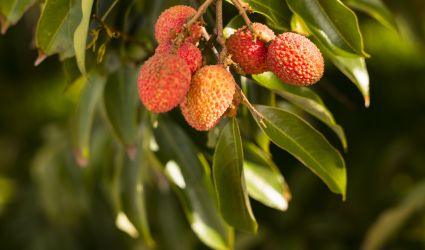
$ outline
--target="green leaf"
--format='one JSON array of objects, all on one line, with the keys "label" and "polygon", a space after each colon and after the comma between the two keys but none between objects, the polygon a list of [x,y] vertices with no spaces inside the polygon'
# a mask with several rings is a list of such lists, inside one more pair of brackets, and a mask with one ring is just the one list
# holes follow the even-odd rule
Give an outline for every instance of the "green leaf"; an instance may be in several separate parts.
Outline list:
[{"label": "green leaf", "polygon": [[81,19],[81,0],[46,0],[46,1],[36,28],[36,46],[47,56],[58,53],[64,58],[74,56],[73,39],[74,32]]},{"label": "green leaf", "polygon": [[255,145],[251,143],[244,143],[244,153],[245,157],[244,164],[244,174],[247,185],[248,194],[253,198],[259,201],[265,205],[280,210],[285,211],[288,206],[288,201],[290,200],[291,196],[289,189],[283,177],[278,168],[270,158],[268,155]]},{"label": "green leaf", "polygon": [[[243,2],[248,3],[252,10],[266,17],[268,21],[268,25],[275,29],[280,30],[289,30],[291,17],[291,13],[287,5],[280,0],[270,0],[266,1],[260,0],[242,0]],[[231,3],[231,1],[227,0],[227,2]]]},{"label": "green leaf", "polygon": [[120,204],[118,213],[116,219],[116,224],[119,229],[127,233],[134,238],[137,238],[141,234],[146,243],[149,247],[153,247],[155,243],[150,232],[146,210],[144,185],[142,181],[141,170],[142,164],[146,164],[146,152],[140,148],[137,153],[137,157],[133,160],[126,155],[121,155],[121,162],[122,166],[120,168],[121,172],[120,175]]},{"label": "green leaf", "polygon": [[129,151],[130,155],[136,144],[137,136],[137,108],[139,103],[137,91],[137,69],[123,66],[117,72],[110,76],[104,90],[104,104],[108,119],[112,126],[115,133],[121,142]]},{"label": "green leaf", "polygon": [[261,85],[267,88],[272,90],[287,100],[301,108],[324,123],[332,129],[338,137],[344,149],[348,148],[347,147],[347,143],[344,131],[342,127],[337,124],[331,112],[327,108],[320,97],[314,91],[309,88],[305,87],[298,87],[289,85],[284,83],[279,79],[271,72],[267,72],[262,74],[256,75],[252,75],[253,79],[257,81]]},{"label": "green leaf", "polygon": [[321,44],[317,44],[322,52],[328,57],[337,68],[351,80],[360,91],[364,99],[364,103],[365,107],[369,107],[370,103],[369,85],[370,83],[368,71],[366,67],[365,58],[361,56],[355,54],[349,53],[340,53],[336,54]]},{"label": "green leaf", "polygon": [[86,74],[85,61],[86,46],[88,29],[91,17],[91,12],[93,4],[93,0],[82,0],[81,3],[82,16],[81,21],[74,33],[73,37],[75,54],[78,66],[82,74]]},{"label": "green leaf", "polygon": [[393,15],[386,5],[380,0],[345,0],[345,3],[349,6],[354,9],[357,9],[366,13],[374,18],[387,27],[394,30],[397,30],[397,26],[395,21]]},{"label": "green leaf", "polygon": [[157,128],[154,132],[159,148],[160,159],[166,160],[165,169],[167,176],[174,185],[181,201],[192,229],[202,242],[211,248],[220,249],[228,249],[230,239],[228,239],[229,228],[221,217],[216,201],[211,180],[211,175],[209,167],[205,159],[180,127],[169,120],[160,120]]},{"label": "green leaf", "polygon": [[342,195],[345,200],[346,188],[346,175],[345,162],[341,155],[326,139],[323,135],[306,122],[297,116],[281,109],[272,107],[260,106],[255,107],[264,116],[262,122],[253,114],[260,126],[273,143],[290,153],[324,181],[331,191]]},{"label": "green leaf", "polygon": [[338,0],[286,0],[287,4],[292,11],[303,19],[307,26],[315,37],[329,49],[334,53],[340,53],[341,50],[365,56],[368,56],[364,51],[363,42],[358,23],[357,18],[354,12]]},{"label": "green leaf", "polygon": [[[82,166],[86,166],[90,157],[90,141],[92,128],[92,124],[94,119],[96,106],[100,100],[102,95],[106,79],[105,77],[95,72],[91,72],[86,76],[82,76],[76,81],[84,81],[85,85],[81,93],[79,102],[74,119],[73,134],[73,138],[75,146],[75,154],[78,164]],[[75,85],[79,85],[76,82]]]},{"label": "green leaf", "polygon": [[[0,2],[0,23],[1,33],[4,34],[11,25],[15,25],[21,18],[26,11],[34,4],[35,0],[3,0],[1,1]],[[3,17],[3,21],[2,19],[1,17]]]},{"label": "green leaf", "polygon": [[387,243],[391,237],[395,235],[412,216],[419,211],[425,210],[425,181],[421,181],[410,191],[401,203],[394,207],[386,210],[381,214],[368,231],[365,239],[361,248],[365,250],[370,250],[385,249],[385,243]]},{"label": "green leaf", "polygon": [[243,171],[243,153],[242,142],[236,118],[232,118],[222,130],[221,134],[215,149],[213,163],[213,174],[215,186],[217,193],[219,206],[223,217],[230,225],[237,229],[242,231],[255,232],[257,231],[258,226],[253,214],[247,193]]}]

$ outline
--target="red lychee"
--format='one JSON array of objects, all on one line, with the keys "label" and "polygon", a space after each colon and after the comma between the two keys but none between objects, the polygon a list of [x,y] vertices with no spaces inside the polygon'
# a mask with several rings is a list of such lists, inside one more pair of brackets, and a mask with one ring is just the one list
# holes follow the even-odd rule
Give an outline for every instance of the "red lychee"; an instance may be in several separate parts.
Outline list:
[{"label": "red lychee", "polygon": [[232,103],[233,98],[235,91],[235,82],[232,75],[221,65],[210,65],[203,67],[196,72],[192,78],[190,89],[186,97],[180,105],[182,113],[188,124],[197,130],[202,131],[206,131],[216,126],[225,112]]},{"label": "red lychee", "polygon": [[[196,46],[191,43],[187,42],[184,42],[177,50],[176,54],[181,58],[185,60],[188,65],[190,70],[192,74],[193,73],[202,65],[202,54],[200,50]],[[170,43],[164,43],[162,44],[161,44],[156,48],[155,53],[159,54],[164,53],[168,54],[171,53],[172,47],[173,45]]]},{"label": "red lychee", "polygon": [[182,100],[189,90],[191,75],[188,65],[184,60],[176,55],[170,54],[161,54],[159,55],[155,55],[148,59],[142,66],[139,73],[138,82],[139,97],[146,108],[152,112],[157,113],[166,112],[177,106]]},{"label": "red lychee", "polygon": [[300,86],[304,86],[313,84],[320,80],[324,71],[324,60],[320,51],[314,43],[304,36],[290,32],[286,32],[276,37],[271,43],[268,49],[267,61],[266,59],[268,69],[278,76],[282,81],[288,84]]},{"label": "red lychee", "polygon": [[228,51],[232,56],[232,60],[236,61],[246,74],[258,74],[267,71],[266,60],[267,54],[267,50],[266,43],[274,39],[275,37],[274,32],[266,26],[260,23],[252,23],[252,27],[258,35],[255,40],[251,31],[247,26],[245,26],[236,31],[228,40],[227,38],[226,44]]},{"label": "red lychee", "polygon": [[[196,14],[196,10],[191,7],[183,5],[177,5],[167,9],[159,16],[155,25],[155,36],[159,44],[160,43],[167,43],[171,41],[181,32],[186,21],[192,17]],[[189,29],[190,35],[185,41],[193,43],[197,43],[202,35],[201,31],[202,27],[198,24],[194,23]]]}]

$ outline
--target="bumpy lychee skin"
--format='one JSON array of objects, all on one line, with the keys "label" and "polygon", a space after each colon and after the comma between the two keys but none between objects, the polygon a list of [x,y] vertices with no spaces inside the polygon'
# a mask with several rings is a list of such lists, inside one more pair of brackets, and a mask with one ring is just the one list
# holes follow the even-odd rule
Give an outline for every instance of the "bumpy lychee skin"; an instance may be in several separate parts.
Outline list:
[{"label": "bumpy lychee skin", "polygon": [[157,113],[166,112],[171,110],[179,104],[187,93],[190,85],[191,75],[189,68],[184,60],[176,55],[170,54],[161,54],[159,55],[155,55],[148,59],[142,66],[139,73],[138,82],[138,90],[140,99],[146,108],[152,112]]},{"label": "bumpy lychee skin", "polygon": [[[188,65],[190,70],[192,74],[198,69],[199,69],[202,64],[202,53],[199,48],[198,48],[194,45],[193,44],[188,42],[184,42],[177,50],[176,53],[179,57],[185,60]],[[172,44],[170,43],[164,43],[162,44],[161,44],[156,48],[155,53],[159,54],[164,53],[168,54],[171,53],[172,49]]]},{"label": "bumpy lychee skin", "polygon": [[183,116],[188,123],[190,125],[197,130],[202,131],[206,131],[216,126],[227,109],[231,105],[235,91],[235,82],[232,75],[221,65],[210,65],[203,67],[196,72],[192,78],[191,87],[186,97],[180,105]]},{"label": "bumpy lychee skin", "polygon": [[324,61],[321,53],[314,43],[312,43],[308,38],[295,33],[287,32],[278,36],[273,40],[268,49],[268,53],[266,62],[269,70],[276,74],[281,80],[288,84],[300,86],[304,86],[313,84],[320,80],[324,71]]},{"label": "bumpy lychee skin", "polygon": [[[178,5],[167,9],[159,16],[155,25],[155,36],[159,44],[160,43],[167,43],[174,39],[182,30],[185,23],[188,19],[192,17],[196,14],[196,10],[191,7],[183,5]],[[189,29],[191,35],[184,40],[195,44],[198,42],[202,34],[201,31],[201,26],[198,24],[193,24]]]},{"label": "bumpy lychee skin", "polygon": [[245,26],[238,30],[231,36],[227,39],[226,44],[229,53],[232,54],[232,59],[237,62],[246,74],[258,74],[267,71],[266,61],[267,53],[267,48],[265,43],[269,42],[275,38],[274,32],[266,26],[257,22],[252,24],[253,29],[257,32],[259,36],[254,41],[252,32]]}]

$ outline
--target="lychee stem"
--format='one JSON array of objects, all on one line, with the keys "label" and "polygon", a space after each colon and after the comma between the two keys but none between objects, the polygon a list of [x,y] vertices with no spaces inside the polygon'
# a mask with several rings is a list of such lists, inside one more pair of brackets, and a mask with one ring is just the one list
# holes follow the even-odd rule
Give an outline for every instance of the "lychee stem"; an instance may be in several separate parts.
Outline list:
[{"label": "lychee stem", "polygon": [[217,50],[213,45],[211,39],[210,41],[211,37],[205,28],[206,27],[202,27],[201,30],[203,38],[207,41],[206,48],[210,48],[213,52],[217,60],[219,60],[219,54]]},{"label": "lychee stem", "polygon": [[183,42],[185,38],[189,31],[189,29],[194,23],[198,21],[202,15],[206,12],[208,8],[215,0],[206,0],[198,9],[195,15],[190,19],[183,25],[183,31],[177,36],[173,42],[173,47],[172,51],[176,51],[180,46]]},{"label": "lychee stem", "polygon": [[258,121],[263,128],[265,128],[267,127],[265,123],[264,122],[264,117],[249,101],[238,84],[235,84],[236,90],[237,90],[243,104],[250,110],[253,115],[255,115]]}]

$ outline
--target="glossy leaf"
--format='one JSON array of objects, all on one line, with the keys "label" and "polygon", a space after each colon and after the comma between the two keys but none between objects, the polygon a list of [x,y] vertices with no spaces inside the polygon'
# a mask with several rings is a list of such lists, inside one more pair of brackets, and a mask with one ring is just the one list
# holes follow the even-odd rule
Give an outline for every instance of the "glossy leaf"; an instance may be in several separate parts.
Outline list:
[{"label": "glossy leaf", "polygon": [[133,160],[126,155],[121,155],[122,157],[120,171],[121,169],[119,185],[120,183],[120,210],[117,215],[116,222],[117,227],[127,233],[134,238],[142,236],[148,246],[154,246],[154,242],[149,229],[148,220],[146,209],[144,185],[142,181],[141,170],[142,164],[146,164],[146,158],[144,150],[140,149],[137,154],[134,160]]},{"label": "glossy leaf", "polygon": [[257,110],[264,116],[262,121],[265,127],[261,123],[258,117],[254,116],[260,126],[274,144],[287,151],[291,154],[307,167],[314,173],[323,180],[330,190],[343,196],[345,200],[346,186],[346,175],[345,162],[341,155],[326,139],[323,135],[306,122],[297,116],[281,109],[277,108],[258,105]]},{"label": "glossy leaf", "polygon": [[59,52],[63,58],[74,56],[73,39],[74,32],[81,19],[81,0],[46,0],[46,1],[36,28],[36,45],[42,53],[48,56]]},{"label": "glossy leaf", "polygon": [[252,211],[247,192],[243,170],[243,147],[238,125],[236,118],[232,118],[222,130],[215,149],[213,161],[213,174],[215,186],[217,193],[219,206],[223,217],[231,226],[241,231],[256,232],[258,227]]},{"label": "glossy leaf", "polygon": [[[268,25],[276,29],[281,30],[288,30],[290,26],[291,13],[287,5],[283,1],[279,0],[271,0],[267,1],[257,0],[242,0],[242,2],[248,3],[252,10],[266,17],[268,21]],[[227,0],[227,1],[231,3],[231,1]]]},{"label": "glossy leaf", "polygon": [[[137,69],[124,66],[111,76],[110,76],[104,90],[104,104],[108,119],[112,126],[115,133],[125,147],[130,151],[134,150],[137,138],[137,109],[139,101],[137,91]],[[131,154],[131,152],[127,151]]]},{"label": "glossy leaf", "polygon": [[75,148],[75,153],[78,164],[82,166],[86,166],[88,162],[90,155],[90,141],[92,128],[92,124],[94,119],[96,107],[101,98],[106,80],[104,76],[93,72],[85,77],[83,76],[76,81],[84,81],[85,85],[82,91],[80,96],[80,100],[75,114],[73,131],[74,137]]},{"label": "glossy leaf", "polygon": [[280,210],[285,211],[288,207],[288,202],[291,197],[290,191],[284,178],[277,167],[267,154],[255,145],[251,143],[244,143],[244,154],[245,158],[244,163],[244,175],[247,185],[248,194],[253,198],[259,201],[265,205]]},{"label": "glossy leaf", "polygon": [[18,22],[26,11],[34,4],[35,0],[4,0],[0,1],[0,18],[0,23],[1,33],[3,33],[4,34],[7,30],[9,26],[14,25]]},{"label": "glossy leaf", "polygon": [[384,3],[383,1],[379,0],[345,0],[345,3],[349,6],[354,9],[357,9],[366,13],[374,18],[380,22],[387,27],[396,30],[397,26],[393,16],[391,12],[388,8]]},{"label": "glossy leaf", "polygon": [[388,209],[383,212],[373,224],[367,233],[366,238],[364,241],[361,249],[370,250],[385,249],[385,245],[390,238],[395,235],[410,218],[416,213],[425,209],[425,180],[417,184],[406,196],[402,202],[396,206]]},{"label": "glossy leaf", "polygon": [[338,137],[344,149],[348,148],[347,147],[347,143],[344,131],[342,127],[337,124],[331,112],[327,108],[320,97],[314,91],[309,88],[305,87],[297,87],[289,85],[284,83],[271,72],[267,72],[262,74],[256,75],[252,75],[253,79],[263,86],[273,91],[287,100],[301,108],[313,116],[320,120],[332,129]]},{"label": "glossy leaf", "polygon": [[365,56],[367,55],[364,51],[363,42],[358,23],[357,18],[354,12],[338,0],[286,0],[287,3],[290,9],[296,14],[303,19],[307,26],[315,37],[335,54],[341,53],[341,50]]},{"label": "glossy leaf", "polygon": [[320,49],[332,62],[339,70],[351,80],[359,90],[363,96],[364,102],[365,107],[369,107],[370,102],[369,83],[370,85],[369,74],[366,65],[365,58],[361,56],[355,54],[347,53],[342,53],[336,54],[329,50],[324,46],[318,45]]},{"label": "glossy leaf", "polygon": [[181,128],[169,120],[164,121],[160,119],[158,127],[154,132],[159,148],[159,153],[162,159],[166,160],[165,169],[167,176],[174,185],[185,210],[186,215],[188,219],[192,229],[202,242],[208,246],[217,249],[227,249],[229,243],[228,234],[229,228],[221,217],[216,201],[211,180],[211,174],[208,165],[202,155],[187,136]]},{"label": "glossy leaf", "polygon": [[82,0],[81,3],[82,16],[81,21],[75,30],[73,38],[75,54],[78,66],[81,72],[84,74],[86,73],[85,62],[86,45],[87,39],[88,30],[91,17],[91,12],[93,4],[93,0]]}]

